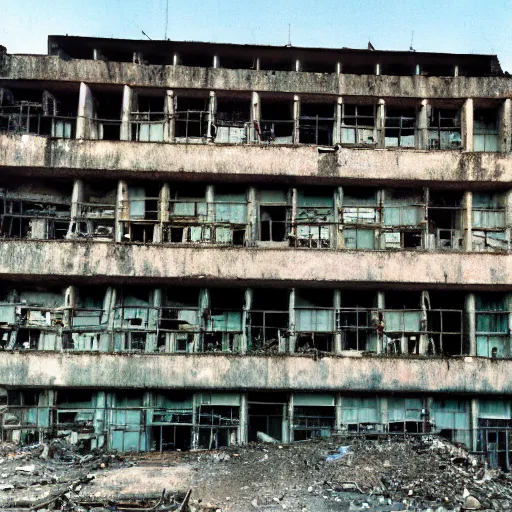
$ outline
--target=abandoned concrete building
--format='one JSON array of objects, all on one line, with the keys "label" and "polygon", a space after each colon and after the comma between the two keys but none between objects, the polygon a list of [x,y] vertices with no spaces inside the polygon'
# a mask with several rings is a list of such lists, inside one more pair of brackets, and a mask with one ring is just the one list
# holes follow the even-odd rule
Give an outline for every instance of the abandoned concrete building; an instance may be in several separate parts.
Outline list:
[{"label": "abandoned concrete building", "polygon": [[490,464],[508,469],[512,463],[512,82],[495,56],[284,47],[49,36],[48,55],[18,55],[0,47],[0,411],[2,440],[29,443],[62,433],[85,447],[140,451],[209,448],[254,441],[260,431],[283,443],[339,433],[391,434],[437,432],[488,457]]}]

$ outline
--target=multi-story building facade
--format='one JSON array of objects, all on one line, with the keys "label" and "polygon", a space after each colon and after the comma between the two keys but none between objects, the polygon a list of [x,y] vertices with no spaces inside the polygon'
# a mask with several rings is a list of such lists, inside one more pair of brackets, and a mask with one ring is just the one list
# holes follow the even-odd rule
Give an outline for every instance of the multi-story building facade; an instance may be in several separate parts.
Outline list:
[{"label": "multi-story building facade", "polygon": [[509,468],[512,420],[511,339],[512,317],[512,83],[495,56],[298,48],[49,36],[48,56],[0,53],[0,391],[3,439],[25,442],[63,432],[87,446],[127,450],[208,448],[252,441],[259,431],[285,442],[344,432],[365,433],[439,432],[488,456],[491,464]]}]

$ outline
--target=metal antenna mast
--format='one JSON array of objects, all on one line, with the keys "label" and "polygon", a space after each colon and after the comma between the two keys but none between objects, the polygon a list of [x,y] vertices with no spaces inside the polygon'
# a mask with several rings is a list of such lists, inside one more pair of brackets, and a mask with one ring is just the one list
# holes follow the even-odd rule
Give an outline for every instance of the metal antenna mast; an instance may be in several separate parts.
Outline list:
[{"label": "metal antenna mast", "polygon": [[168,24],[169,5],[169,0],[166,0],[166,4],[165,23],[165,30],[164,39],[167,40]]}]

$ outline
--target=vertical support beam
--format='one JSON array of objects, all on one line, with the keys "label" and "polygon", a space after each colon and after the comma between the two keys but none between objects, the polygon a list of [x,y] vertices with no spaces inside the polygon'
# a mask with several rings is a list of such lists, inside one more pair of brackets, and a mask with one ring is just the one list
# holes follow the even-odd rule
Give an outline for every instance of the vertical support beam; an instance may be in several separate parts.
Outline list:
[{"label": "vertical support beam", "polygon": [[244,445],[248,443],[248,415],[249,411],[248,400],[248,394],[243,392],[240,396],[240,403],[238,435],[238,444]]},{"label": "vertical support beam", "polygon": [[179,53],[175,52],[173,54],[173,64],[171,65],[176,66],[181,65],[181,59]]},{"label": "vertical support beam", "polygon": [[96,391],[95,394],[96,395],[94,416],[93,417],[93,421],[94,433],[96,434],[95,438],[91,442],[92,444],[91,449],[97,449],[105,446],[107,440],[105,435],[106,425],[106,393],[103,391]]},{"label": "vertical support beam", "polygon": [[76,124],[76,139],[98,139],[98,133],[95,118],[96,116],[94,98],[91,90],[89,86],[83,82],[80,85],[78,110]]},{"label": "vertical support beam", "polygon": [[470,252],[473,250],[472,230],[473,220],[473,198],[472,191],[465,191],[463,199],[464,206],[463,221],[463,230],[464,234],[463,245],[465,251]]},{"label": "vertical support beam", "polygon": [[254,68],[256,71],[260,71],[261,67],[261,61],[259,57],[258,56],[255,60],[254,64]]},{"label": "vertical support beam", "polygon": [[244,299],[244,303],[242,319],[242,336],[240,350],[240,354],[246,354],[250,343],[249,321],[250,312],[252,308],[253,298],[253,289],[249,288],[245,290]]},{"label": "vertical support beam", "polygon": [[290,393],[289,397],[288,408],[288,430],[289,428],[288,437],[288,442],[292,443],[293,441],[294,443],[294,394]]},{"label": "vertical support beam", "polygon": [[384,431],[387,431],[389,423],[389,412],[388,401],[387,397],[381,397],[377,399],[379,404],[380,421],[384,426],[386,430]]},{"label": "vertical support beam", "polygon": [[176,122],[175,115],[175,96],[173,90],[167,90],[166,92],[164,108],[165,115],[164,134],[164,142],[175,142],[175,126]]},{"label": "vertical support beam", "polygon": [[422,236],[421,234],[422,242],[422,247],[425,249],[432,249],[429,244],[429,217],[430,191],[429,187],[423,187],[424,205],[424,221],[422,229]]},{"label": "vertical support beam", "polygon": [[415,75],[417,76],[421,75],[421,68],[419,64],[416,64],[415,69]]},{"label": "vertical support beam", "polygon": [[100,351],[104,350],[110,352],[114,352],[115,336],[114,332],[115,324],[115,313],[114,309],[117,301],[117,289],[109,286],[107,289],[104,299],[103,313],[107,315],[107,335],[105,338],[101,337],[100,342]]},{"label": "vertical support beam", "polygon": [[130,117],[133,110],[135,99],[135,94],[132,88],[126,85],[125,84],[123,91],[123,95],[121,117],[121,122],[120,139],[124,141],[131,141],[131,128]]},{"label": "vertical support beam", "polygon": [[151,353],[156,352],[158,343],[159,320],[160,316],[160,309],[163,303],[162,296],[163,296],[161,288],[157,288],[153,290],[152,297],[152,305],[154,309],[149,309],[148,320],[148,328],[157,331],[154,333],[148,333],[146,340],[146,344],[145,351]]},{"label": "vertical support beam", "polygon": [[159,230],[159,242],[165,242],[165,224],[169,222],[170,192],[170,187],[168,183],[164,183],[160,189],[158,207],[158,216],[159,222],[158,226]]},{"label": "vertical support beam", "polygon": [[[198,319],[197,321],[202,330],[206,327],[205,323],[205,310],[211,309],[211,300],[210,293],[209,289],[205,288],[201,288],[199,294],[199,300]],[[198,344],[195,348],[195,352],[204,352],[204,339],[199,339]]]},{"label": "vertical support beam", "polygon": [[470,410],[471,408],[470,415],[471,441],[471,451],[476,451],[477,447],[478,432],[477,431],[478,427],[479,407],[479,402],[477,398],[471,398]]},{"label": "vertical support beam", "polygon": [[[215,197],[215,185],[207,185],[206,188],[207,215],[207,221],[213,225],[215,218],[215,203],[214,205]],[[211,236],[213,240],[215,234],[212,231]]]},{"label": "vertical support beam", "polygon": [[[512,188],[506,192],[505,201],[505,217],[506,235],[506,239],[510,241],[512,236]],[[509,244],[509,251],[511,248]]]},{"label": "vertical support beam", "polygon": [[[249,131],[248,138],[249,142],[259,142],[260,140],[259,129],[260,131],[261,109],[261,103],[260,94],[257,92],[252,92],[251,109],[251,126]],[[256,130],[256,126],[258,127]]]},{"label": "vertical support beam", "polygon": [[336,74],[338,74],[338,75],[343,73],[343,66],[342,62],[337,62],[336,65]]},{"label": "vertical support beam", "polygon": [[380,76],[381,74],[381,67],[380,63],[377,63],[375,66],[375,74],[376,76]]},{"label": "vertical support beam", "polygon": [[428,100],[424,99],[421,103],[420,109],[418,111],[417,119],[416,142],[416,148],[424,150],[428,149],[428,119],[427,115],[428,109]]},{"label": "vertical support beam", "polygon": [[79,179],[74,180],[71,200],[71,217],[69,227],[68,226],[67,238],[71,238],[74,234],[78,232],[78,228],[77,224],[80,211],[80,204],[84,199],[84,188],[83,181]]},{"label": "vertical support beam", "polygon": [[385,249],[385,240],[382,234],[382,228],[384,221],[384,210],[386,194],[384,189],[379,189],[377,192],[377,203],[380,209],[378,213],[378,222],[377,227],[375,231],[375,247],[379,249]]},{"label": "vertical support beam", "polygon": [[465,102],[462,108],[461,117],[462,139],[462,146],[464,151],[470,152],[474,152],[474,112],[473,99],[469,97]]},{"label": "vertical support beam", "polygon": [[469,356],[477,356],[476,329],[476,305],[475,294],[471,293],[468,293],[465,298],[466,331],[468,347],[469,347]]},{"label": "vertical support beam", "polygon": [[301,72],[302,70],[302,64],[299,58],[295,60],[294,68],[296,72]]},{"label": "vertical support beam", "polygon": [[343,427],[342,408],[342,401],[343,399],[340,393],[337,393],[335,397],[335,429],[336,433],[341,433]]},{"label": "vertical support beam", "polygon": [[248,199],[247,218],[246,243],[250,246],[255,246],[258,238],[258,221],[257,194],[255,187],[250,187],[248,191]]},{"label": "vertical support beam", "polygon": [[333,218],[335,223],[335,233],[333,245],[333,249],[341,249],[345,248],[344,244],[343,225],[343,219],[342,215],[343,209],[343,187],[338,187],[334,193],[334,213]]},{"label": "vertical support beam", "polygon": [[[296,291],[294,288],[290,290],[289,297],[289,348],[289,353],[295,353],[296,340],[295,327],[296,322],[295,313],[295,309]],[[285,346],[279,346],[279,352],[285,352],[286,350]]]},{"label": "vertical support beam", "polygon": [[199,445],[199,422],[197,408],[198,410],[198,394],[194,392],[192,399],[192,419],[191,440],[191,449],[196,450]]},{"label": "vertical support beam", "polygon": [[212,66],[214,69],[219,68],[220,68],[220,59],[218,55],[214,55],[213,58]]},{"label": "vertical support beam", "polygon": [[[68,286],[65,291],[64,298],[64,306],[63,323],[63,327],[68,329],[72,328],[73,320],[73,310],[76,306],[76,303],[78,295],[78,289],[74,286]],[[59,350],[63,350],[62,334],[62,330],[57,334],[55,342],[55,347],[47,347],[50,349]],[[71,332],[67,334],[71,337]]]},{"label": "vertical support beam", "polygon": [[[377,307],[379,311],[381,311],[385,309],[385,292],[381,291],[377,291]],[[384,341],[383,336],[381,336],[378,330],[377,339],[377,354],[381,354],[384,353],[387,348],[387,347],[384,346]]]},{"label": "vertical support beam", "polygon": [[381,149],[385,147],[385,99],[379,99],[377,106],[377,117],[376,121],[377,137],[377,148]]},{"label": "vertical support beam", "polygon": [[455,65],[453,69],[453,75],[454,77],[458,77],[459,75],[459,66],[457,65]]},{"label": "vertical support beam", "polygon": [[336,355],[340,355],[342,351],[345,347],[342,346],[342,333],[338,330],[337,325],[337,315],[341,307],[341,290],[335,288],[333,295],[334,310],[333,321],[333,330],[335,334],[334,343],[334,352]]},{"label": "vertical support beam", "polygon": [[292,140],[294,144],[299,144],[300,140],[300,126],[301,104],[299,95],[294,95],[293,114],[293,135]]},{"label": "vertical support beam", "polygon": [[295,242],[297,239],[297,220],[298,198],[297,200],[298,193],[297,188],[292,188],[291,191],[291,204],[292,208],[291,217],[292,231],[292,235],[294,236]]},{"label": "vertical support beam", "polygon": [[500,107],[499,114],[499,134],[500,138],[499,149],[502,152],[506,153],[511,151],[512,137],[512,101],[509,97],[502,102]]},{"label": "vertical support beam", "polygon": [[123,242],[124,230],[123,222],[129,221],[129,214],[130,210],[129,203],[129,192],[127,183],[123,180],[120,180],[118,183],[116,209],[116,228],[115,230],[116,242]]},{"label": "vertical support beam", "polygon": [[214,138],[214,132],[215,119],[217,108],[217,100],[215,91],[210,91],[209,96],[208,120],[207,135],[208,142],[212,142]]},{"label": "vertical support beam", "polygon": [[342,117],[343,99],[340,95],[337,99],[335,110],[335,121],[333,139],[334,144],[342,144]]}]

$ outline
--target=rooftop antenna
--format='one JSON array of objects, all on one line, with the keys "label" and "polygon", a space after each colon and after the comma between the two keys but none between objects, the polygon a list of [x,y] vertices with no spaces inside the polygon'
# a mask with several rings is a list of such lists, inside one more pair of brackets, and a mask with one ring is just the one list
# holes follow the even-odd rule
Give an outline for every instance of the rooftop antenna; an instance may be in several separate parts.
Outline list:
[{"label": "rooftop antenna", "polygon": [[414,29],[412,32],[411,39],[411,41],[409,51],[414,52],[415,52],[415,49],[413,47]]},{"label": "rooftop antenna", "polygon": [[145,36],[150,40],[152,40],[143,30],[141,31],[144,36]]},{"label": "rooftop antenna", "polygon": [[291,41],[291,25],[289,22],[288,27],[288,42],[286,46],[289,47],[291,47],[292,46]]},{"label": "rooftop antenna", "polygon": [[168,24],[169,3],[169,0],[167,0],[166,3],[165,23],[165,28],[164,39],[167,40]]}]

